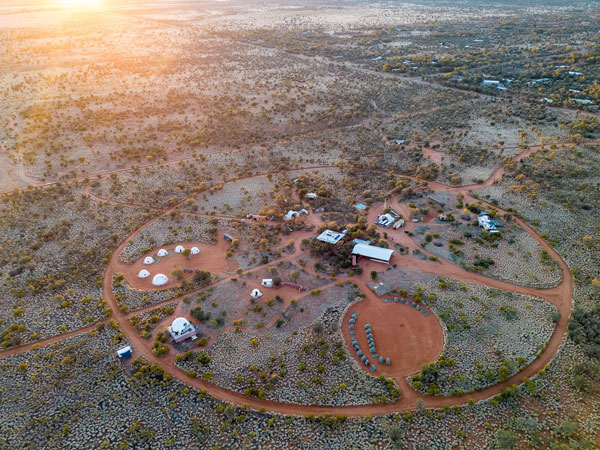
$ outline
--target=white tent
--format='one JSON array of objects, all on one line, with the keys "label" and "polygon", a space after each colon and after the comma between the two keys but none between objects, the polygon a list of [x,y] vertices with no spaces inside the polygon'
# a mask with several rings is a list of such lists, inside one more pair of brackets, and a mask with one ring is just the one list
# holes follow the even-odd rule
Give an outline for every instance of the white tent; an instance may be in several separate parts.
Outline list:
[{"label": "white tent", "polygon": [[162,274],[158,274],[153,277],[152,284],[156,286],[160,286],[165,284],[168,282],[168,278],[166,275]]},{"label": "white tent", "polygon": [[167,328],[176,343],[181,342],[189,338],[193,340],[196,339],[198,332],[197,328],[191,324],[188,320],[182,317],[180,317],[175,319],[170,327]]},{"label": "white tent", "polygon": [[175,253],[182,253],[184,251],[184,247],[180,245],[178,245],[175,249]]},{"label": "white tent", "polygon": [[149,265],[147,264],[152,264],[156,261],[150,256],[148,256],[144,258],[143,264]]},{"label": "white tent", "polygon": [[184,332],[191,326],[188,320],[184,318],[180,317],[174,320],[171,326],[171,331],[176,334],[181,334]]},{"label": "white tent", "polygon": [[273,287],[273,280],[271,279],[262,279],[261,285],[265,287]]},{"label": "white tent", "polygon": [[159,257],[163,257],[167,255],[168,253],[169,252],[165,249],[160,249],[157,253],[157,254]]},{"label": "white tent", "polygon": [[258,289],[254,289],[251,294],[251,297],[257,299],[255,298],[259,298],[263,295]]},{"label": "white tent", "polygon": [[198,254],[200,253],[200,249],[196,247],[192,247],[191,250],[191,254],[194,255]]},{"label": "white tent", "polygon": [[150,276],[150,272],[144,269],[142,269],[138,274],[138,278],[146,278]]}]

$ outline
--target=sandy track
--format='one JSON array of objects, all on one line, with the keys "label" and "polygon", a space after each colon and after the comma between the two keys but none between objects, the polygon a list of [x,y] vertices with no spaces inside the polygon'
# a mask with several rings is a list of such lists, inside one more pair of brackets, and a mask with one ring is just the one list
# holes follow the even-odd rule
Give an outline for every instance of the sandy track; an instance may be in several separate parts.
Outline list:
[{"label": "sandy track", "polygon": [[[112,277],[122,265],[119,258],[126,245],[147,226],[176,209],[178,204],[149,220],[125,239],[112,254],[103,280],[103,295],[113,310],[114,318],[127,336],[135,351],[151,362],[160,365],[175,378],[195,388],[204,390],[219,399],[236,404],[244,404],[254,409],[264,408],[275,413],[300,415],[309,414],[340,414],[348,416],[381,415],[414,409],[416,400],[422,399],[428,407],[461,405],[472,399],[476,401],[489,398],[499,393],[508,386],[521,383],[525,377],[533,377],[550,362],[560,347],[566,331],[572,304],[573,278],[564,260],[530,227],[519,219],[514,219],[529,234],[557,261],[562,272],[562,282],[550,289],[539,289],[517,286],[469,272],[444,260],[437,262],[415,260],[407,256],[396,255],[393,262],[401,266],[416,268],[422,271],[493,288],[539,297],[555,305],[561,315],[547,346],[538,359],[506,381],[474,393],[448,397],[442,396],[432,397],[423,395],[411,389],[402,377],[417,365],[419,358],[407,359],[406,363],[390,369],[390,375],[395,376],[403,391],[402,397],[395,403],[364,405],[324,406],[281,403],[251,397],[219,387],[209,382],[196,378],[192,379],[174,365],[174,355],[164,358],[158,358],[151,351],[152,342],[142,338],[129,322],[128,315],[120,312],[112,290]],[[373,262],[366,262],[363,275],[350,278],[367,292],[367,298],[350,308],[343,320],[345,325],[352,311],[359,310],[368,318],[367,310],[373,309],[371,317],[379,323],[382,315],[381,301],[366,288],[367,275],[372,268],[382,268]],[[428,182],[431,190],[448,190],[464,194],[466,199],[473,200],[469,191],[491,185],[504,174],[504,167],[499,167],[484,183],[459,187],[450,187],[437,182]],[[430,355],[423,355],[422,359],[435,358],[435,353],[439,354],[439,347],[434,347],[436,327],[427,325],[424,342],[436,350]],[[56,342],[94,327],[90,327],[57,336],[43,342]],[[0,358],[30,350],[30,346],[23,346],[0,353]],[[396,230],[388,234],[396,241],[408,245],[408,237]],[[543,147],[539,145],[531,147],[512,158],[518,161]],[[399,354],[414,350],[400,346],[384,347],[382,349]],[[370,220],[383,210],[383,205],[377,205],[369,211]],[[106,199],[97,198],[98,201],[117,203]],[[413,336],[413,332],[409,331],[407,336]],[[415,225],[409,222],[408,227]],[[385,331],[384,337],[390,333]]]},{"label": "sandy track", "polygon": [[42,347],[71,338],[71,337],[75,336],[96,330],[99,325],[106,323],[106,321],[99,321],[101,322],[96,322],[83,328],[81,328],[57,335],[32,343],[23,345],[15,346],[0,352],[0,359],[6,358],[29,351],[38,346]]},{"label": "sandy track", "polygon": [[[216,397],[237,404],[245,404],[254,409],[264,408],[277,413],[298,415],[310,413],[321,414],[325,413],[358,416],[369,414],[385,414],[413,409],[416,399],[422,398],[428,407],[438,407],[444,405],[456,405],[464,403],[469,399],[478,400],[485,399],[497,394],[506,387],[522,381],[524,377],[532,377],[547,364],[559,349],[567,327],[567,320],[570,312],[573,284],[572,277],[565,263],[556,252],[527,225],[518,219],[519,224],[530,234],[558,261],[563,273],[563,280],[558,286],[548,289],[538,289],[516,286],[469,272],[446,261],[437,262],[423,261],[397,257],[395,263],[416,268],[428,272],[494,288],[516,292],[540,297],[554,304],[561,313],[561,319],[557,325],[546,349],[538,359],[519,373],[502,383],[475,393],[449,397],[427,397],[409,388],[403,377],[418,367],[419,363],[436,357],[441,350],[433,344],[436,340],[433,330],[440,329],[439,323],[435,322],[436,326],[424,331],[426,345],[433,349],[431,355],[423,355],[422,361],[417,358],[413,360],[407,359],[406,364],[399,364],[395,375],[390,369],[390,374],[395,377],[404,391],[401,399],[394,403],[380,405],[342,406],[333,407],[301,405],[281,403],[250,397],[218,387],[206,381],[195,378],[191,379],[169,361],[159,358],[152,354],[149,341],[143,339],[131,325],[124,314],[115,313],[117,320],[137,351],[150,361],[161,365],[176,378],[194,387],[205,390]],[[112,277],[111,272],[119,263],[119,256],[125,245],[141,231],[142,227],[126,239],[112,255],[104,281],[104,294],[111,305],[115,302],[110,281]],[[366,289],[369,297],[351,308],[344,319],[345,322],[355,307],[360,310],[367,316],[366,309],[372,310],[373,318],[379,321],[376,304],[381,301]],[[491,184],[505,172],[502,168],[496,170],[489,179],[480,185],[452,189],[469,196],[468,189]],[[373,263],[367,263],[363,275],[351,280],[364,287],[365,274]],[[393,346],[384,350],[392,352],[397,351],[396,358],[411,349]],[[514,159],[519,160],[542,146],[534,146]],[[449,188],[439,183],[429,185],[434,190]],[[371,208],[370,215],[375,216],[383,206],[379,204],[379,208]],[[398,242],[404,240],[403,233],[393,233]],[[375,308],[369,308],[369,302],[374,302]],[[409,336],[416,335],[409,331]]]}]

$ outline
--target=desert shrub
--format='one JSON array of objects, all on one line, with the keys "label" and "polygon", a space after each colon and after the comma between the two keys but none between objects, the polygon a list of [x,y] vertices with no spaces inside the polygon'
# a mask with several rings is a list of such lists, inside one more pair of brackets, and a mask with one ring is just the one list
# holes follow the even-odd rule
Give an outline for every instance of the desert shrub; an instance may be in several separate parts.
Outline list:
[{"label": "desert shrub", "polygon": [[600,360],[600,304],[596,304],[594,308],[587,311],[579,307],[575,309],[569,322],[569,336],[574,342],[582,347],[585,354],[589,357]]}]

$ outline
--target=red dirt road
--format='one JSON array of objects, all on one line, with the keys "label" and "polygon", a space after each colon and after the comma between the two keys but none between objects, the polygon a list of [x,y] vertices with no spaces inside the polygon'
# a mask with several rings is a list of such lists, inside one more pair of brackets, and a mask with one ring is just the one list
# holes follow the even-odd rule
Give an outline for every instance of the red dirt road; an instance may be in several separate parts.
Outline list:
[{"label": "red dirt road", "polygon": [[[378,351],[382,355],[387,352],[394,357],[388,373],[398,381],[403,391],[402,397],[396,403],[335,406],[300,405],[275,402],[242,395],[197,378],[191,379],[173,364],[173,355],[167,358],[158,358],[151,351],[152,342],[142,338],[129,322],[128,315],[120,312],[112,290],[112,278],[123,266],[119,259],[127,243],[136,237],[145,227],[174,210],[177,206],[166,210],[147,222],[125,239],[112,254],[103,280],[103,295],[112,309],[114,317],[134,348],[134,352],[143,356],[149,361],[160,365],[175,378],[197,389],[204,389],[210,394],[222,400],[237,404],[245,404],[254,409],[264,408],[269,411],[284,414],[341,414],[349,416],[382,415],[414,409],[416,400],[423,399],[427,407],[434,407],[461,405],[472,399],[476,401],[492,397],[511,385],[521,383],[525,377],[535,376],[554,356],[559,349],[566,331],[572,303],[573,277],[563,259],[530,227],[517,218],[517,223],[539,243],[558,263],[562,272],[561,284],[549,289],[538,289],[516,286],[469,272],[447,261],[435,262],[417,259],[407,255],[394,255],[392,263],[421,270],[425,272],[490,287],[539,297],[555,305],[562,315],[547,345],[539,358],[520,372],[504,382],[474,393],[448,397],[441,396],[429,397],[416,392],[407,385],[404,376],[415,371],[421,362],[434,361],[439,355],[442,338],[440,325],[432,314],[426,317],[406,305],[382,303],[365,285],[369,271],[375,269],[381,270],[382,266],[372,262],[362,263],[364,271],[362,275],[351,278],[366,294],[366,299],[352,306],[343,319],[345,340],[349,343],[347,324],[352,312],[359,311],[359,325],[356,329],[361,346],[366,345],[366,337],[359,335],[364,320],[370,320]],[[467,200],[475,200],[468,194],[471,190],[491,185],[503,175],[504,171],[502,167],[495,170],[490,177],[481,184],[458,187],[449,187],[437,182],[428,182],[430,190],[449,190],[463,194]],[[387,234],[397,242],[415,249],[415,243],[401,230],[389,230]],[[29,346],[0,353],[0,358],[27,351]],[[517,161],[542,147],[532,146],[523,153],[516,156],[512,159]],[[369,220],[383,210],[383,205],[374,205],[369,212]],[[81,330],[55,337],[40,343],[55,342]],[[224,259],[223,248],[210,254],[216,259]],[[299,237],[306,237],[307,233],[295,233]],[[113,202],[98,197],[98,201]]]}]

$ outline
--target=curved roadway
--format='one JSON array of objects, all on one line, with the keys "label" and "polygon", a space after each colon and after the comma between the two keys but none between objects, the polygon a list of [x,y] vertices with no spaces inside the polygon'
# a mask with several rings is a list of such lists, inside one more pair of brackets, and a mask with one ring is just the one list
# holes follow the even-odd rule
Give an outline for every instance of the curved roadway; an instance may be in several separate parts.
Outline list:
[{"label": "curved roadway", "polygon": [[[111,255],[103,280],[103,295],[113,312],[113,316],[137,352],[150,362],[161,366],[175,378],[188,385],[205,391],[217,398],[231,403],[283,414],[303,415],[310,414],[320,415],[324,414],[353,416],[382,415],[414,409],[417,400],[422,399],[427,407],[435,407],[461,405],[470,400],[478,401],[495,396],[508,386],[521,383],[525,378],[534,376],[550,362],[559,349],[566,331],[572,304],[573,277],[563,258],[531,228],[520,219],[514,219],[529,234],[558,262],[562,275],[562,280],[556,287],[541,289],[518,286],[469,272],[447,261],[417,261],[399,256],[395,262],[400,266],[409,266],[425,272],[498,289],[539,297],[555,305],[561,316],[545,349],[536,360],[506,381],[476,392],[453,396],[427,396],[413,390],[404,379],[398,380],[402,390],[402,396],[398,401],[384,404],[349,405],[337,406],[303,405],[277,402],[243,395],[198,378],[190,378],[174,364],[174,354],[159,358],[151,352],[152,342],[141,337],[139,333],[131,324],[128,319],[133,312],[128,314],[120,311],[112,289],[112,280],[117,268],[121,266],[120,256],[126,245],[148,226],[178,208],[183,202],[165,210],[153,207],[113,201],[96,196],[90,192],[90,187],[86,186],[83,192],[95,201],[108,202],[133,207],[160,210],[160,214],[149,220],[125,239]],[[483,183],[457,187],[447,186],[438,182],[428,182],[428,188],[433,191],[448,190],[463,194],[466,200],[475,200],[470,194],[471,190],[489,186],[501,178],[504,173],[504,167],[499,167]],[[356,283],[369,299],[377,296],[366,286],[367,274],[367,270],[361,275],[347,279]],[[68,337],[91,330],[94,326],[89,327],[47,339],[37,344],[44,345],[62,340]],[[0,352],[0,358],[30,350],[34,343]],[[513,157],[515,163],[543,146],[533,146]],[[395,241],[410,246],[415,246],[404,233],[394,233]],[[370,220],[384,208],[381,204],[371,208],[369,215]],[[394,174],[419,181],[425,181],[403,175]],[[338,166],[318,166],[318,168],[333,168]],[[297,168],[288,171],[304,170],[312,168]],[[500,213],[505,211],[494,206]],[[298,236],[306,233],[294,233]],[[171,303],[177,299],[168,299]],[[241,177],[237,180],[251,177]]]}]

